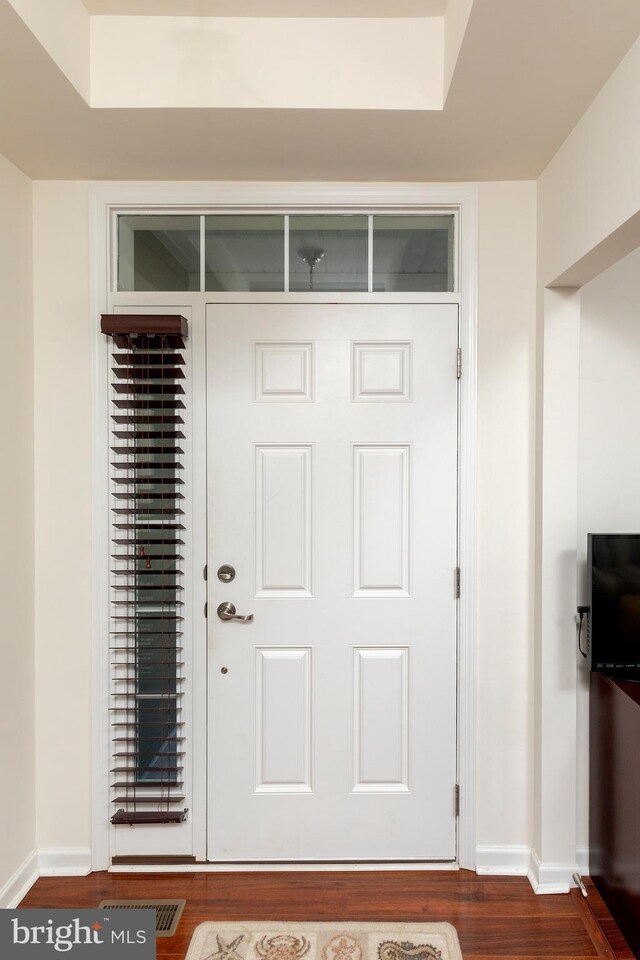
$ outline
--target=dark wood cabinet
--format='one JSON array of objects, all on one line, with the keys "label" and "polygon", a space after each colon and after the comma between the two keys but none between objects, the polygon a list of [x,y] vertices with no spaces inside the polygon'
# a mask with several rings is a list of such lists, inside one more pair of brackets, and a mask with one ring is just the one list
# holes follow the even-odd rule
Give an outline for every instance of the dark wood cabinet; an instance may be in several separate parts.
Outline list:
[{"label": "dark wood cabinet", "polygon": [[640,683],[617,680],[592,672],[590,684],[590,790],[589,835],[590,876],[636,956],[640,956]]}]

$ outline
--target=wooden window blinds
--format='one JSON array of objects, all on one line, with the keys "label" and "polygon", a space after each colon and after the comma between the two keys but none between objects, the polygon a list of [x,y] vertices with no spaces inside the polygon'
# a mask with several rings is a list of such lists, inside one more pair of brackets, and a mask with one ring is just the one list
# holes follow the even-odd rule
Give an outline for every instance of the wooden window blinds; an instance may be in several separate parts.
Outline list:
[{"label": "wooden window blinds", "polygon": [[110,712],[112,736],[111,780],[114,824],[173,823],[186,819],[184,783],[185,750],[183,628],[184,615],[185,535],[184,451],[185,431],[185,340],[189,332],[186,318],[176,315],[117,315],[101,317],[101,331],[112,338],[110,434],[111,490],[111,598],[110,625],[111,681]]}]

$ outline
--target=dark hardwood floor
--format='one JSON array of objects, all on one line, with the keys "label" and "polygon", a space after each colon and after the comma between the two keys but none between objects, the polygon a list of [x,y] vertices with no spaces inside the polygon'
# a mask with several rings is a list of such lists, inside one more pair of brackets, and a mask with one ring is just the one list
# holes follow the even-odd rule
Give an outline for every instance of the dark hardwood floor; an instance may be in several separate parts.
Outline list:
[{"label": "dark hardwood floor", "polygon": [[592,884],[588,900],[574,894],[535,896],[527,879],[515,877],[480,877],[466,869],[458,872],[382,872],[119,874],[101,872],[82,878],[40,878],[22,903],[20,907],[93,907],[106,898],[185,897],[187,904],[176,936],[158,940],[158,960],[183,960],[195,925],[206,920],[272,920],[447,921],[456,926],[465,960],[534,960],[586,960],[597,957],[619,960],[634,960]]}]

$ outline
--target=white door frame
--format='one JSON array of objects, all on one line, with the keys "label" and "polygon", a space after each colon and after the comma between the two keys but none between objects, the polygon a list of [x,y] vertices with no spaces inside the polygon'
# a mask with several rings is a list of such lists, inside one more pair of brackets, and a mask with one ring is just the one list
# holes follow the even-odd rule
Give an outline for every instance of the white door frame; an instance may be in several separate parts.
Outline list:
[{"label": "white door frame", "polygon": [[[461,588],[458,616],[458,781],[461,789],[458,828],[458,866],[475,870],[475,751],[476,601],[475,597],[477,309],[477,187],[461,184],[363,184],[239,183],[101,183],[90,186],[90,258],[91,270],[89,319],[92,347],[93,543],[93,590],[92,685],[93,691],[92,870],[110,869],[110,810],[108,776],[110,749],[108,714],[109,674],[108,651],[109,610],[108,573],[109,568],[108,377],[105,339],[99,332],[98,316],[118,306],[151,304],[178,306],[187,300],[203,313],[206,302],[314,302],[339,299],[345,302],[459,302],[463,374],[460,381],[458,542]],[[237,294],[194,293],[172,294],[117,293],[115,282],[115,237],[111,228],[116,212],[137,213],[159,212],[198,213],[208,209],[220,213],[249,212],[373,212],[414,213],[444,210],[457,214],[457,293],[423,294]],[[206,775],[194,780],[193,852],[198,861],[206,859]],[[204,349],[194,341],[194,416],[198,407],[197,392],[204,387]],[[196,669],[193,694],[195,709],[206,709],[206,681]],[[206,740],[194,729],[193,757],[206,757]],[[204,582],[194,576],[194,608],[207,595]],[[219,870],[216,864],[202,864],[198,869]],[[195,439],[204,425],[193,424]],[[203,762],[196,762],[195,771],[205,768]],[[176,869],[193,870],[191,864]],[[122,869],[145,869],[139,865]],[[194,543],[197,552],[203,544]]]}]

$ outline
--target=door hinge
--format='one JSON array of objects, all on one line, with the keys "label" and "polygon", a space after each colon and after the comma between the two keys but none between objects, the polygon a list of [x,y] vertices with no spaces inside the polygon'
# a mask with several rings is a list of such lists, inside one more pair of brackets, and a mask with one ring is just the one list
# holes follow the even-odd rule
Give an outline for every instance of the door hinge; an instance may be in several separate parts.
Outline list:
[{"label": "door hinge", "polygon": [[207,618],[208,616],[208,602],[205,602],[204,607],[204,617]]},{"label": "door hinge", "polygon": [[461,571],[459,566],[455,568],[455,598],[459,600],[461,593]]},{"label": "door hinge", "polygon": [[462,350],[459,346],[457,349],[457,378],[460,379],[462,375]]},{"label": "door hinge", "polygon": [[460,814],[460,788],[458,784],[455,784],[454,791],[454,797],[455,817],[458,818]]},{"label": "door hinge", "polygon": [[208,566],[209,565],[205,564],[203,570],[203,577],[204,581],[207,581],[208,577]]}]

